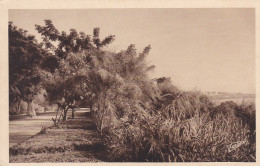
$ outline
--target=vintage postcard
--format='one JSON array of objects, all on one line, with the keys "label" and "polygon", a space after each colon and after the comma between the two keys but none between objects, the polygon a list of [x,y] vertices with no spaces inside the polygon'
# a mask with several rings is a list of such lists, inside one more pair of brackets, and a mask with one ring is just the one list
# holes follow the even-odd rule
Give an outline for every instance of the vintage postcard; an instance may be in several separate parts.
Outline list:
[{"label": "vintage postcard", "polygon": [[157,1],[49,1],[11,0],[1,2],[1,51],[1,138],[0,165],[81,165],[108,164],[203,165],[259,165],[258,133],[259,83],[258,33],[259,25],[259,4],[255,1]]}]

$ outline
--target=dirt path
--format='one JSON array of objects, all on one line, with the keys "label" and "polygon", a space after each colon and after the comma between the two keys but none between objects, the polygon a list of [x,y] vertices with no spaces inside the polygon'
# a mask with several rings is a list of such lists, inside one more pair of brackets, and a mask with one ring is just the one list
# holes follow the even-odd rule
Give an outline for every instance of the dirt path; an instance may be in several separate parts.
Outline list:
[{"label": "dirt path", "polygon": [[[24,115],[20,115],[11,117],[9,121],[9,147],[11,147],[30,138],[31,136],[35,135],[41,131],[42,126],[49,126],[53,124],[52,117],[55,118],[55,112],[47,112],[45,113],[37,113],[37,116],[32,118],[28,116]],[[85,108],[80,108],[75,114],[76,118],[78,115],[78,117],[87,112],[89,112],[89,109]],[[68,116],[70,116],[69,113]]]},{"label": "dirt path", "polygon": [[12,117],[12,118],[9,122],[9,147],[11,147],[30,138],[31,136],[35,135],[41,131],[42,126],[48,126],[52,124],[53,123],[51,119],[53,117],[55,117],[55,112],[50,112],[52,113],[41,113],[37,115],[39,116],[33,118],[26,116],[20,116]]},{"label": "dirt path", "polygon": [[[52,162],[102,162],[106,160],[105,156],[105,149],[99,132],[97,129],[90,112],[82,111],[77,111],[74,119],[69,119],[65,122],[61,122],[58,128],[53,126],[48,128],[46,132],[42,134],[38,134],[34,135],[22,142],[16,145],[12,146],[9,150],[9,162],[11,163]],[[39,121],[32,120],[28,125],[21,123],[22,126],[32,128],[29,124],[35,123],[34,127],[39,124],[38,121],[45,122],[49,122],[47,117],[52,117],[51,116],[39,116]],[[15,123],[19,123],[18,119]],[[48,120],[44,121],[45,117]],[[21,134],[25,135],[24,132]],[[38,129],[37,133],[40,131]]]}]

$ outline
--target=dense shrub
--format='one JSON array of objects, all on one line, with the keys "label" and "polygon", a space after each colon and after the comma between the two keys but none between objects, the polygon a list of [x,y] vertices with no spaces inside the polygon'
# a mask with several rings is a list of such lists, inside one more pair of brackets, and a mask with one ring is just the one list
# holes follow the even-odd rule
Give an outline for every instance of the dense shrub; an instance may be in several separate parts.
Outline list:
[{"label": "dense shrub", "polygon": [[215,109],[205,96],[195,93],[187,93],[174,100],[172,104],[152,115],[148,114],[144,115],[144,114],[137,115],[135,121],[131,123],[125,121],[121,126],[110,131],[110,133],[107,137],[107,146],[110,151],[109,158],[112,161],[254,161],[255,151],[255,143],[250,140],[250,129],[248,125],[243,125],[242,119],[236,117],[231,114],[227,114],[220,112],[214,116],[214,119],[211,118],[209,109]]},{"label": "dense shrub", "polygon": [[247,103],[243,102],[242,104],[237,106],[236,109],[236,116],[242,119],[244,125],[248,125],[250,130],[250,136],[251,142],[255,142],[256,140],[256,112],[255,103]]}]

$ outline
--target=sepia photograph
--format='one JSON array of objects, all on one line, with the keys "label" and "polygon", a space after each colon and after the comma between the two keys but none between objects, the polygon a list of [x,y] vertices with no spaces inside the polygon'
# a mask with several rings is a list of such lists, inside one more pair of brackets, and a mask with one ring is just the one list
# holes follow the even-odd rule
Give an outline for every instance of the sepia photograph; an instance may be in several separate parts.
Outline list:
[{"label": "sepia photograph", "polygon": [[8,119],[9,137],[9,163],[70,163],[125,162],[247,162],[256,163],[256,29],[255,8],[112,8],[60,9],[8,9],[8,77],[9,115]]}]

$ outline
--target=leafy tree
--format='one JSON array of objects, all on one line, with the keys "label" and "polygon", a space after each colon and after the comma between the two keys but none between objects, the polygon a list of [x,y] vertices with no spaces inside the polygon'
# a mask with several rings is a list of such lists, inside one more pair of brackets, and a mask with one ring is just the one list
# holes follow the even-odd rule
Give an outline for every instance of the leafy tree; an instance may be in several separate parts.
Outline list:
[{"label": "leafy tree", "polygon": [[[68,35],[65,31],[59,32],[53,24],[51,20],[44,20],[45,22],[45,26],[37,25],[35,25],[36,29],[42,36],[44,46],[55,53],[55,55],[61,58],[66,58],[69,53],[77,53],[82,51],[87,50],[99,49],[109,44],[114,40],[114,36],[112,35],[109,36],[102,40],[101,40],[99,36],[100,32],[100,28],[94,28],[93,34],[93,38],[89,35],[87,35],[83,32],[78,33],[75,29],[71,29],[69,34]],[[57,42],[59,46],[55,47],[53,44],[53,42]]]},{"label": "leafy tree", "polygon": [[[68,35],[63,30],[61,33],[56,29],[51,20],[45,20],[45,26],[36,25],[36,30],[42,35],[43,41],[43,45],[54,55],[50,61],[54,61],[55,67],[50,68],[50,70],[53,74],[46,83],[46,87],[49,97],[52,102],[56,102],[63,111],[63,120],[66,120],[68,110],[73,109],[78,105],[79,105],[85,100],[92,100],[94,95],[97,96],[97,84],[101,84],[98,82],[94,82],[93,80],[89,80],[93,75],[98,74],[100,67],[101,63],[96,63],[101,59],[104,52],[100,49],[110,43],[115,39],[113,35],[108,36],[102,41],[99,36],[100,31],[99,28],[94,28],[93,33],[93,37],[87,35],[83,32],[77,33],[76,29],[71,29]],[[54,46],[53,42],[57,42],[57,47]],[[87,102],[90,104],[91,106],[91,102]]]},{"label": "leafy tree", "polygon": [[[127,49],[119,52],[120,53],[103,52],[95,53],[95,56],[91,56],[90,61],[91,69],[99,71],[96,74],[96,80],[92,78],[91,80],[95,82],[96,86],[95,94],[97,94],[94,100],[93,104],[94,114],[96,111],[96,121],[98,121],[98,125],[100,130],[107,129],[111,128],[111,123],[114,123],[115,119],[123,121],[133,122],[137,115],[138,114],[142,114],[144,109],[148,112],[148,110],[151,111],[154,96],[157,94],[155,86],[149,78],[148,79],[147,73],[152,67],[148,66],[145,62],[145,57],[149,52],[150,46],[146,47],[142,53],[138,54],[135,49],[134,45],[130,45]],[[113,122],[111,119],[114,118]]]},{"label": "leafy tree", "polygon": [[44,60],[47,53],[36,40],[34,36],[28,35],[26,30],[20,29],[14,26],[12,22],[9,22],[9,86],[10,84],[9,93],[9,97],[10,105],[17,105],[17,110],[19,113],[19,104],[22,99],[28,103],[28,113],[32,116],[36,115],[32,105],[33,100],[34,96],[38,91],[40,89],[42,76],[41,74],[42,70],[41,68]]},{"label": "leafy tree", "polygon": [[[148,107],[154,98],[155,90],[155,86],[151,84],[152,81],[148,78],[147,73],[150,70],[154,68],[154,66],[147,66],[145,59],[151,48],[150,46],[146,47],[142,53],[138,54],[135,49],[134,45],[130,45],[127,50],[116,53],[105,51],[102,48],[110,43],[114,40],[114,36],[110,35],[103,40],[99,38],[100,29],[96,27],[93,31],[93,37],[82,32],[78,33],[75,29],[71,29],[68,35],[64,31],[60,33],[55,27],[50,20],[45,20],[45,26],[36,25],[36,29],[42,36],[43,40],[43,44],[46,48],[54,53],[58,59],[59,64],[54,73],[54,78],[51,83],[53,88],[49,91],[53,102],[57,101],[64,111],[63,111],[66,115],[66,110],[75,99],[87,99],[91,101],[90,105],[96,104],[100,113],[107,112],[101,108],[106,108],[101,104],[108,103],[119,108],[116,112],[118,115],[123,116],[124,114],[122,102],[116,102],[115,98],[125,96],[120,99],[135,101],[136,105],[142,105],[142,107]],[[75,78],[80,78],[77,83],[75,82]],[[56,41],[57,47],[52,43]],[[125,89],[124,93],[119,89]],[[103,102],[100,100],[105,100],[110,102]],[[83,64],[80,66],[77,64]],[[71,84],[68,82],[74,82]],[[86,87],[82,87],[83,84]],[[81,88],[77,88],[78,85]],[[80,71],[85,71],[81,73]]]}]

